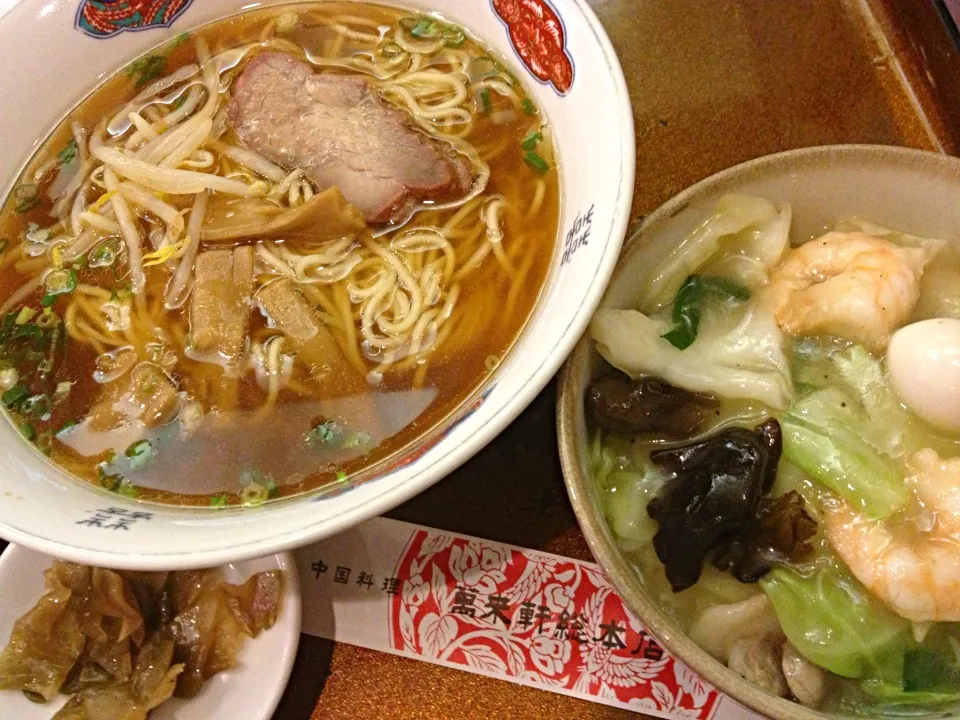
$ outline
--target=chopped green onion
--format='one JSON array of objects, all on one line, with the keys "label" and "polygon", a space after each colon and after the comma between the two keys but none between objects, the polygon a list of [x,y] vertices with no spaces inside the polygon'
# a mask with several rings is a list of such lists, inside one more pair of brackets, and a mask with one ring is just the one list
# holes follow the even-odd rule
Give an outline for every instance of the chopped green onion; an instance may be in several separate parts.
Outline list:
[{"label": "chopped green onion", "polygon": [[35,322],[37,327],[43,329],[47,329],[55,327],[59,323],[59,319],[57,315],[53,313],[49,306],[45,306],[43,311]]},{"label": "chopped green onion", "polygon": [[33,425],[29,423],[22,425],[20,429],[22,434],[28,441],[32,442],[36,440],[37,436],[37,432]]},{"label": "chopped green onion", "polygon": [[185,93],[179,96],[173,103],[173,108],[174,110],[178,109],[183,106],[185,102],[187,97]]},{"label": "chopped green onion", "polygon": [[18,325],[24,325],[30,321],[38,313],[35,309],[24,306],[19,312],[16,317],[15,324]]},{"label": "chopped green onion", "polygon": [[189,40],[190,36],[190,32],[181,32],[172,42],[170,46],[172,50]]},{"label": "chopped green onion", "polygon": [[245,468],[240,472],[239,482],[242,487],[245,487],[251,485],[259,485],[266,486],[270,478],[262,471],[256,468]]},{"label": "chopped green onion", "polygon": [[544,159],[540,155],[533,151],[528,151],[524,156],[524,162],[533,170],[540,175],[544,175],[549,171],[550,167]]},{"label": "chopped green onion", "polygon": [[48,273],[44,282],[47,294],[54,296],[71,293],[77,287],[78,281],[77,271],[72,268],[64,268],[59,270],[54,270]]},{"label": "chopped green onion", "polygon": [[245,507],[257,507],[261,505],[269,499],[269,494],[266,487],[255,482],[244,487],[241,491],[240,496],[241,504]]},{"label": "chopped green onion", "polygon": [[132,470],[137,471],[142,470],[154,462],[155,452],[153,447],[149,440],[142,440],[132,444],[125,452],[130,466]]},{"label": "chopped green onion", "polygon": [[43,394],[37,394],[29,397],[22,401],[20,410],[25,414],[30,414],[36,416],[42,420],[49,420],[52,404],[49,397]]},{"label": "chopped green onion", "polygon": [[413,36],[422,39],[424,38],[429,39],[436,38],[440,32],[438,23],[430,18],[422,18],[410,31]]},{"label": "chopped green onion", "polygon": [[675,297],[672,314],[675,327],[662,336],[680,351],[692,345],[698,334],[701,312],[701,305],[704,300],[711,298],[726,302],[741,302],[749,299],[750,293],[747,288],[725,278],[690,275],[685,281]]},{"label": "chopped green onion", "polygon": [[28,183],[18,186],[14,192],[15,206],[15,212],[18,214],[24,214],[37,207],[41,202],[36,185]]},{"label": "chopped green onion", "polygon": [[160,55],[151,55],[137,60],[130,64],[127,70],[127,75],[131,77],[136,77],[136,87],[139,88],[160,77],[166,74],[166,58]]},{"label": "chopped green onion", "polygon": [[318,424],[312,429],[308,435],[308,442],[315,446],[318,445],[322,446],[335,444],[342,434],[342,428],[334,421],[330,420]]},{"label": "chopped green onion", "polygon": [[210,503],[210,508],[214,508],[229,507],[229,500],[227,495],[221,493],[211,498]]},{"label": "chopped green onion", "polygon": [[0,398],[6,407],[12,409],[19,405],[23,400],[29,396],[29,390],[26,385],[22,383],[18,383],[5,392]]},{"label": "chopped green onion", "polygon": [[137,487],[127,479],[121,478],[114,490],[119,495],[130,498],[137,498],[139,495],[139,491]]},{"label": "chopped green onion", "polygon": [[41,300],[41,306],[45,308],[49,308],[56,302],[57,296],[52,294],[46,293]]},{"label": "chopped green onion", "polygon": [[10,389],[17,384],[19,377],[19,371],[14,367],[6,367],[0,371],[0,387],[5,391]]},{"label": "chopped green onion", "polygon": [[80,422],[76,419],[72,419],[67,421],[62,425],[57,434],[59,434],[67,432],[73,428],[79,426]]},{"label": "chopped green onion", "polygon": [[67,165],[73,161],[77,157],[78,151],[77,141],[72,139],[57,155],[58,163],[62,166]]},{"label": "chopped green onion", "polygon": [[520,106],[521,110],[526,114],[530,115],[534,115],[538,114],[537,108],[529,98],[524,98]]},{"label": "chopped green onion", "polygon": [[121,241],[117,238],[110,238],[101,242],[90,251],[89,256],[89,265],[92,267],[104,267],[113,265],[121,250]]},{"label": "chopped green onion", "polygon": [[46,455],[50,455],[52,451],[53,435],[51,431],[48,429],[40,433],[37,437],[36,442],[38,449]]},{"label": "chopped green onion", "polygon": [[342,471],[337,471],[336,475],[336,479],[339,483],[347,479],[347,473],[341,470]]},{"label": "chopped green onion", "polygon": [[521,145],[522,149],[526,151],[533,151],[544,137],[540,131],[532,131],[522,140]]},{"label": "chopped green onion", "polygon": [[119,474],[108,472],[108,468],[112,463],[112,459],[98,463],[97,468],[98,478],[101,486],[106,489],[112,491],[116,490],[122,479]]},{"label": "chopped green onion", "polygon": [[458,26],[454,25],[446,25],[443,30],[443,39],[445,47],[458,48],[464,44],[466,37],[464,30]]},{"label": "chopped green onion", "polygon": [[364,432],[355,432],[345,439],[342,444],[342,447],[347,448],[353,448],[362,447],[370,444],[371,440],[370,435]]},{"label": "chopped green onion", "polygon": [[484,88],[480,94],[484,113],[490,114],[492,110],[492,102],[489,89]]},{"label": "chopped green onion", "polygon": [[384,57],[390,59],[397,57],[404,52],[400,45],[393,41],[387,41],[382,44],[380,48],[380,54]]}]

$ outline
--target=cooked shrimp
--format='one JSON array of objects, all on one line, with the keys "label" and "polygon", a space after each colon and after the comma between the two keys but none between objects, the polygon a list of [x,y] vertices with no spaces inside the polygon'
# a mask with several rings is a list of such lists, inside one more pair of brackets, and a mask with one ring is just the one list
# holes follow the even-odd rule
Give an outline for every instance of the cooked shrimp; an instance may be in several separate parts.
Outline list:
[{"label": "cooked shrimp", "polygon": [[888,241],[859,232],[846,233],[830,232],[789,252],[781,264],[773,271],[767,292],[780,328],[791,335],[832,335],[857,342],[877,353],[885,348],[893,332],[908,320],[919,298],[920,280],[927,257],[924,249],[898,246]]},{"label": "cooked shrimp", "polygon": [[915,622],[936,621],[960,622],[960,458],[942,460],[933,449],[925,449],[911,456],[908,461],[909,476],[905,481],[914,491],[924,513],[932,513],[933,517],[917,524],[930,529],[898,532],[889,521],[874,521],[857,513],[845,502],[828,509],[825,514],[827,536],[834,548],[856,577],[892,610],[902,617]]}]

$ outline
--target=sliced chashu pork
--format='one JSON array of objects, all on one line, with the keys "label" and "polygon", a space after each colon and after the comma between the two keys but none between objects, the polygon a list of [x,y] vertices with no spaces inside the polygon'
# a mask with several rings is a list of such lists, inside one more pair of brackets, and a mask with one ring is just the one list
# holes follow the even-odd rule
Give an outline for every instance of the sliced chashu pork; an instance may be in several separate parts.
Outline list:
[{"label": "sliced chashu pork", "polygon": [[372,224],[404,221],[416,204],[423,201],[444,202],[465,197],[473,183],[473,168],[468,159],[443,142],[413,128],[409,114],[382,101],[367,80],[357,76],[314,71],[311,65],[285,53],[265,52],[249,62],[236,82],[228,116],[241,142],[287,169],[302,168],[321,191],[336,186],[349,203],[357,207]]}]

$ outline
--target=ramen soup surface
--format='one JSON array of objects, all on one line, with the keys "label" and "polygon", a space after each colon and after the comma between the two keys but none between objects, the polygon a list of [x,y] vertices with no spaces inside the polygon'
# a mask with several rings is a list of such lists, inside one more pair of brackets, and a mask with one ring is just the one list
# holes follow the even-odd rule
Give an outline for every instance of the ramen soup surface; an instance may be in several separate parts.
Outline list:
[{"label": "ramen soup surface", "polygon": [[234,17],[184,35],[130,64],[81,103],[51,135],[13,187],[0,216],[0,311],[0,389],[4,406],[24,436],[68,472],[124,495],[179,504],[251,505],[346,480],[424,436],[470,396],[507,353],[537,300],[552,258],[558,220],[558,170],[548,127],[516,77],[459,26],[375,4],[292,4]]}]

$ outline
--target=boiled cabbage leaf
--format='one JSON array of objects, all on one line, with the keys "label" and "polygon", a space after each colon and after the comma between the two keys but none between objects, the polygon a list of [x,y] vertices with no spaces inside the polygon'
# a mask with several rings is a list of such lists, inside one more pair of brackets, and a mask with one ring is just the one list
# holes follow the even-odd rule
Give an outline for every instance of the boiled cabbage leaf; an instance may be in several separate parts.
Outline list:
[{"label": "boiled cabbage leaf", "polygon": [[797,401],[780,419],[783,436],[783,457],[809,476],[872,518],[885,518],[905,505],[909,493],[903,483],[903,476],[896,464],[890,457],[879,452],[864,439],[864,427],[868,420],[856,409],[853,399],[835,387],[814,392]]},{"label": "boiled cabbage leaf", "polygon": [[594,315],[589,331],[601,355],[612,365],[634,378],[649,375],[657,376],[676,386],[695,392],[707,392],[733,399],[757,400],[777,409],[785,409],[793,395],[789,364],[782,348],[782,336],[772,315],[756,305],[751,305],[733,329],[722,323],[704,323],[695,342],[685,350],[679,350],[662,336],[671,329],[667,322],[645,315],[637,310],[602,308]]},{"label": "boiled cabbage leaf", "polygon": [[669,304],[687,277],[709,263],[721,260],[730,267],[713,267],[714,274],[723,274],[753,289],[766,283],[768,271],[779,262],[787,246],[791,217],[790,205],[779,208],[764,198],[740,195],[727,195],[718,200],[710,217],[674,248],[653,272],[640,304],[641,309],[649,314]]},{"label": "boiled cabbage leaf", "polygon": [[895,615],[853,578],[838,567],[832,565],[805,576],[786,568],[777,568],[760,580],[761,587],[770,599],[786,636],[802,655],[815,664],[844,677],[899,684],[902,678],[904,654],[912,642],[909,622]]}]

